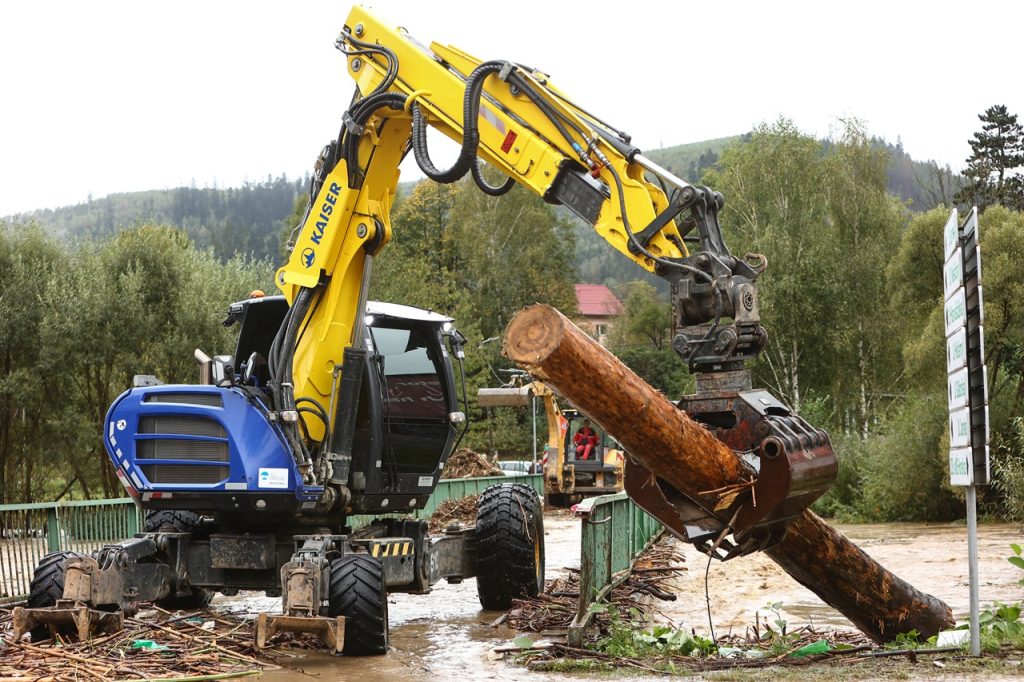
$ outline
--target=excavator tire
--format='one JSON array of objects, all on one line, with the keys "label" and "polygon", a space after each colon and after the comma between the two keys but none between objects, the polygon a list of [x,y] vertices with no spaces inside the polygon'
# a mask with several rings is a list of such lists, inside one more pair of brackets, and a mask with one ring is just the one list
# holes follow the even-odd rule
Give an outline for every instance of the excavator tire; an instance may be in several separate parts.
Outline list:
[{"label": "excavator tire", "polygon": [[516,483],[504,483],[486,489],[481,496],[478,506],[476,526],[477,562],[477,586],[480,603],[485,609],[498,610],[510,608],[513,599],[525,596],[535,596],[544,588],[544,540],[543,517],[540,499],[531,487]]},{"label": "excavator tire", "polygon": [[[177,533],[194,532],[201,524],[201,517],[194,512],[182,510],[156,510],[147,512],[144,524],[144,532],[173,532]],[[193,609],[206,607],[214,595],[212,591],[194,586],[189,595],[166,597],[157,601],[156,605],[168,610]]]},{"label": "excavator tire", "polygon": [[363,555],[347,555],[332,561],[330,568],[330,579],[328,617],[342,616],[346,618],[345,625],[343,654],[361,656],[386,654],[389,646],[388,608],[381,564],[377,559]]},{"label": "excavator tire", "polygon": [[[45,555],[36,567],[30,585],[30,591],[26,606],[30,608],[41,608],[54,606],[57,600],[63,598],[67,562],[72,559],[80,557],[79,553],[68,551],[60,551]],[[49,639],[51,635],[49,629],[46,625],[40,625],[30,631],[31,642],[37,642]]]},{"label": "excavator tire", "polygon": [[197,513],[183,510],[153,510],[147,512],[144,523],[144,532],[191,532],[200,525],[200,518]]}]

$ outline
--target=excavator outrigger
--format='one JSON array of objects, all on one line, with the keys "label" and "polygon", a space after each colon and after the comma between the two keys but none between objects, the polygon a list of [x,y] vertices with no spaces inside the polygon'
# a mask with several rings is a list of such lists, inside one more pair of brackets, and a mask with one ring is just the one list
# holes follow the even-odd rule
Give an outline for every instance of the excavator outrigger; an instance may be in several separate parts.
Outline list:
[{"label": "excavator outrigger", "polygon": [[[262,590],[283,597],[284,615],[261,619],[260,642],[279,630],[316,631],[333,651],[380,654],[387,650],[387,591],[427,592],[436,580],[458,581],[476,575],[483,606],[498,609],[516,595],[535,593],[543,583],[543,545],[539,500],[523,486],[505,485],[484,493],[476,525],[429,538],[421,521],[388,519],[356,523],[356,515],[391,514],[421,508],[432,491],[464,420],[451,362],[462,354],[461,338],[448,318],[417,309],[367,302],[372,261],[391,238],[390,214],[403,157],[411,151],[429,179],[451,183],[469,174],[483,192],[499,196],[517,183],[580,217],[617,251],[671,283],[675,333],[672,345],[697,378],[697,393],[679,404],[745,457],[757,477],[752,496],[739,496],[729,508],[705,509],[700,500],[664,502],[664,490],[636,500],[683,537],[702,546],[726,528],[733,529],[732,556],[772,546],[792,519],[829,488],[837,465],[827,437],[763,391],[753,391],[744,363],[762,350],[767,338],[759,319],[756,281],[767,265],[762,256],[735,257],[726,247],[717,218],[725,200],[715,191],[687,183],[648,159],[626,133],[576,104],[542,71],[510,61],[482,61],[450,45],[423,45],[361,7],[354,7],[337,41],[357,90],[337,134],[317,158],[305,217],[294,233],[289,260],[274,276],[282,296],[250,298],[231,307],[231,319],[242,322],[235,356],[198,356],[204,381],[198,385],[162,385],[145,377],[114,402],[103,425],[103,440],[119,478],[149,516],[145,532],[86,557],[66,553],[46,556],[37,568],[30,605],[15,617],[17,631],[46,635],[46,628],[112,629],[141,602],[174,599],[202,603],[212,591]],[[426,148],[429,127],[461,144],[460,157],[448,170],[435,167]],[[505,181],[490,185],[479,161],[500,171]],[[496,530],[507,515],[515,523]],[[498,541],[508,530],[515,542]]]}]

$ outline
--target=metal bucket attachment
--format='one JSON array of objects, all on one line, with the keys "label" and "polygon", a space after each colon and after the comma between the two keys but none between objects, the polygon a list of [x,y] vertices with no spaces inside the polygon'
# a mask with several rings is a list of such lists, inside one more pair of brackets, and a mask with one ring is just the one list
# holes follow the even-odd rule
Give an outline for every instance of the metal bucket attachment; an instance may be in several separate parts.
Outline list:
[{"label": "metal bucket attachment", "polygon": [[256,631],[256,647],[259,651],[265,648],[269,640],[279,633],[290,632],[315,634],[333,654],[342,654],[344,643],[345,617],[341,616],[333,618],[313,616],[295,616],[285,615],[269,616],[265,613],[259,613]]},{"label": "metal bucket attachment", "polygon": [[629,460],[625,471],[625,488],[633,500],[680,538],[692,543],[703,552],[724,560],[770,548],[781,540],[790,524],[831,487],[837,474],[838,464],[826,432],[812,427],[765,391],[722,392],[683,398],[678,405],[708,429],[720,440],[743,457],[750,470],[749,480],[736,482],[717,490],[685,495],[660,478]]},{"label": "metal bucket attachment", "polygon": [[781,438],[773,435],[762,441],[760,452],[760,469],[750,500],[743,505],[734,524],[734,529],[741,533],[767,521],[792,519],[799,515],[830,488],[837,475],[838,463],[829,442],[808,443],[812,447],[801,447],[799,440]]},{"label": "metal bucket attachment", "polygon": [[124,615],[122,611],[109,612],[92,609],[83,604],[59,599],[55,607],[33,608],[16,607],[13,613],[14,641],[18,641],[25,633],[41,625],[46,625],[52,635],[74,635],[80,641],[87,641],[92,633],[113,634],[123,629]]},{"label": "metal bucket attachment", "polygon": [[531,385],[522,387],[500,388],[478,388],[478,403],[480,407],[525,407],[530,405],[530,400],[533,394]]}]

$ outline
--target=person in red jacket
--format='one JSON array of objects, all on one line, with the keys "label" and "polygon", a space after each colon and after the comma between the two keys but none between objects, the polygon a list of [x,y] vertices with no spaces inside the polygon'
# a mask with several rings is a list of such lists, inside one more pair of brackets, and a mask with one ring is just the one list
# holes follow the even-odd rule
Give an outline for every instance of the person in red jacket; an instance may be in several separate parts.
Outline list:
[{"label": "person in red jacket", "polygon": [[576,447],[576,459],[581,460],[588,460],[594,452],[598,443],[598,438],[596,432],[591,428],[589,419],[585,419],[583,424],[573,437],[573,442]]}]

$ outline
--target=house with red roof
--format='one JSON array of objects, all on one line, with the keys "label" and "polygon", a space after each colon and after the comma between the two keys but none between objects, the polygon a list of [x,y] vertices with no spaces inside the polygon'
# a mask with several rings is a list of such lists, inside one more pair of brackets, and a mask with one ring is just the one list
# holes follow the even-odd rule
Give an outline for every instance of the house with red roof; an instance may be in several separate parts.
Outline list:
[{"label": "house with red roof", "polygon": [[582,319],[579,326],[596,338],[604,346],[609,333],[616,319],[624,313],[624,306],[606,285],[580,284],[575,284],[575,290],[578,306]]}]

